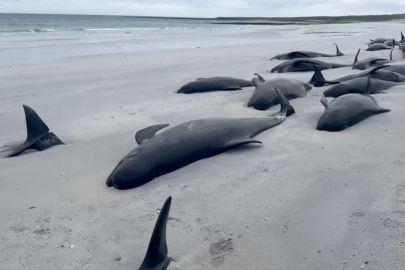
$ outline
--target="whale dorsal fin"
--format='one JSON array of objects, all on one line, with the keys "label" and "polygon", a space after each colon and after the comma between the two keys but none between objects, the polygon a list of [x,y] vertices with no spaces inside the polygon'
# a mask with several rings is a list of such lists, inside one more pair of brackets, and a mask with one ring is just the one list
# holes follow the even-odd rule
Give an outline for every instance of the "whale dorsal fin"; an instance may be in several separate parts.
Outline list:
[{"label": "whale dorsal fin", "polygon": [[405,37],[402,31],[401,32],[401,40],[405,40]]},{"label": "whale dorsal fin", "polygon": [[150,241],[146,255],[141,266],[138,270],[145,270],[166,269],[172,259],[168,255],[168,250],[166,240],[166,229],[171,203],[172,198],[170,196],[165,202],[162,208],[155,225]]},{"label": "whale dorsal fin", "polygon": [[314,70],[314,74],[310,81],[308,82],[311,84],[315,87],[321,87],[325,85],[326,84],[337,84],[340,82],[329,81],[325,80],[325,79],[322,73],[316,65],[313,66]]},{"label": "whale dorsal fin", "polygon": [[25,150],[29,148],[45,135],[48,134],[49,130],[48,126],[47,126],[33,109],[26,105],[23,105],[26,120],[27,136],[26,141],[22,144],[11,149],[13,151],[7,156],[10,157],[15,156],[19,154]]},{"label": "whale dorsal fin", "polygon": [[336,47],[336,56],[344,56],[344,55],[340,50],[337,44],[334,43],[334,44]]},{"label": "whale dorsal fin", "polygon": [[322,97],[320,101],[324,106],[326,109],[328,108],[330,103],[329,102],[326,98],[327,97]]},{"label": "whale dorsal fin", "polygon": [[358,62],[358,57],[361,50],[362,49],[359,49],[355,57],[354,61],[353,66]]},{"label": "whale dorsal fin", "polygon": [[156,125],[150,126],[146,128],[139,130],[135,135],[136,142],[140,145],[155,136],[158,131],[170,125],[168,124],[163,124],[159,125]]},{"label": "whale dorsal fin", "polygon": [[396,46],[393,46],[390,53],[390,62],[394,61],[393,60],[393,56],[391,55],[393,55],[393,51],[395,47]]},{"label": "whale dorsal fin", "polygon": [[370,95],[371,93],[371,79],[369,75],[367,81],[366,89],[364,93],[364,95]]},{"label": "whale dorsal fin", "polygon": [[372,74],[376,73],[379,69],[385,68],[391,66],[389,65],[381,65],[383,66],[379,66],[374,68],[368,72],[368,74]]}]

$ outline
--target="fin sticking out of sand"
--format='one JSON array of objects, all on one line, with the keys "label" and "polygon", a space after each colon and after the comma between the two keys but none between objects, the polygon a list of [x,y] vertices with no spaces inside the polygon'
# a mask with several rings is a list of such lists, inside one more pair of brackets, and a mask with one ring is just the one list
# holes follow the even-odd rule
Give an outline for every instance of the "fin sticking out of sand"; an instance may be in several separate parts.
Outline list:
[{"label": "fin sticking out of sand", "polygon": [[340,50],[337,44],[334,43],[334,44],[336,47],[337,53],[336,51],[336,56],[344,56],[344,55]]},{"label": "fin sticking out of sand", "polygon": [[168,255],[168,250],[166,240],[166,229],[171,203],[172,198],[170,196],[165,202],[162,208],[155,225],[150,241],[146,255],[142,264],[139,270],[166,270],[172,259]]},{"label": "fin sticking out of sand", "polygon": [[52,133],[49,133],[49,128],[47,126],[33,109],[26,105],[23,105],[24,110],[26,119],[27,134],[27,138],[25,142],[9,150],[13,151],[7,157],[12,157],[17,155],[30,148],[35,149],[42,151],[54,145],[63,144],[63,143],[57,136]]}]

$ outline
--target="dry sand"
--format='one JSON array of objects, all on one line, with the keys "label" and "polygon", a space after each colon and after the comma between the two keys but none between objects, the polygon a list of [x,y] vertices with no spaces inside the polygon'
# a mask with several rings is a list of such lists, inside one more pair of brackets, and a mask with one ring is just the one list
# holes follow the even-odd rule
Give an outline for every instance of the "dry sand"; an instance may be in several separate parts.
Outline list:
[{"label": "dry sand", "polygon": [[[347,56],[324,60],[351,64],[358,48],[365,49],[368,39],[382,36],[397,37],[405,25],[400,23],[367,24],[285,27],[227,33],[215,33],[194,37],[193,46],[200,41],[203,48],[161,49],[63,58],[49,57],[53,51],[41,50],[46,61],[24,61],[23,52],[10,51],[21,59],[10,58],[0,66],[0,150],[24,140],[25,126],[22,103],[33,107],[55,134],[68,144],[39,152],[29,152],[14,158],[0,159],[0,269],[61,270],[122,270],[137,269],[142,261],[160,208],[167,197],[172,196],[173,200],[167,232],[169,253],[176,261],[168,269],[316,269],[405,269],[405,148],[405,86],[399,86],[375,97],[381,106],[392,109],[390,113],[374,116],[342,132],[334,133],[316,131],[315,126],[324,109],[319,100],[325,88],[315,88],[307,97],[291,101],[297,113],[278,126],[257,136],[265,145],[241,147],[209,159],[199,161],[175,172],[162,176],[139,188],[122,192],[105,186],[105,180],[120,159],[136,146],[133,134],[141,128],[155,124],[168,123],[172,126],[193,119],[213,117],[263,117],[279,109],[261,112],[245,107],[253,88],[237,92],[222,92],[185,95],[174,94],[176,90],[185,83],[196,78],[220,75],[250,79],[256,71],[266,78],[285,77],[309,81],[311,73],[269,74],[269,70],[281,61],[268,61],[274,55],[292,50],[310,50],[328,53],[334,52],[334,41]],[[325,77],[331,79],[356,72],[348,68],[324,71]],[[229,239],[221,253],[209,248],[212,244]],[[360,57],[388,55],[389,51],[363,52]],[[394,50],[395,63],[401,63],[402,56],[399,50]],[[339,32],[342,27],[357,33],[318,33],[323,32]],[[27,53],[36,54],[35,49],[27,49]],[[210,35],[215,44],[210,46]],[[220,38],[228,41],[221,45]]]}]

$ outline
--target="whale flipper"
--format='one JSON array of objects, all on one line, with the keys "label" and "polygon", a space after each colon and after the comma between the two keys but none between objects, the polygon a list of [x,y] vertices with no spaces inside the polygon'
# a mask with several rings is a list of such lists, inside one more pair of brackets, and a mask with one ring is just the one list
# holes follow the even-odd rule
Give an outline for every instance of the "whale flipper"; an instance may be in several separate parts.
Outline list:
[{"label": "whale flipper", "polygon": [[156,125],[150,126],[141,130],[136,133],[135,138],[138,144],[139,145],[140,145],[155,136],[158,131],[170,125],[168,124],[162,124],[160,125]]},{"label": "whale flipper", "polygon": [[166,270],[172,259],[168,255],[168,250],[166,240],[166,227],[169,215],[171,203],[172,198],[170,196],[165,202],[163,206],[156,222],[150,241],[146,255],[142,264],[139,270]]},{"label": "whale flipper", "polygon": [[52,133],[48,133],[49,129],[47,126],[33,109],[26,105],[23,105],[24,110],[25,114],[27,131],[27,138],[25,142],[11,149],[12,152],[7,157],[13,157],[30,148],[35,149],[42,151],[54,145],[63,144],[63,143],[57,136]]},{"label": "whale flipper", "polygon": [[265,83],[266,82],[264,78],[259,74],[258,73],[254,73],[254,75],[256,75],[259,79],[260,83]]},{"label": "whale flipper", "polygon": [[326,97],[322,97],[320,101],[321,101],[322,105],[323,104],[326,109],[328,108],[330,104],[328,100],[327,101]]}]

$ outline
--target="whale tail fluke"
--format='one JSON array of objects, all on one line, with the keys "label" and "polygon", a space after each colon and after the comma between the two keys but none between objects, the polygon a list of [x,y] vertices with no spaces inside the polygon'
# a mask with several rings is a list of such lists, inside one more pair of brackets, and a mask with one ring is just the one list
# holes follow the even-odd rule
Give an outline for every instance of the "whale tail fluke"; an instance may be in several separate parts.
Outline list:
[{"label": "whale tail fluke", "polygon": [[295,111],[293,107],[290,104],[286,97],[281,93],[279,91],[277,88],[274,88],[278,96],[278,97],[280,104],[280,111],[275,115],[282,115],[287,117],[295,113]]},{"label": "whale tail fluke", "polygon": [[155,225],[150,241],[146,255],[141,266],[138,270],[153,270],[157,269],[166,270],[172,259],[168,255],[168,251],[166,239],[166,228],[172,199],[170,196],[165,202],[162,208]]},{"label": "whale tail fluke", "polygon": [[327,81],[324,77],[322,73],[319,69],[319,68],[314,65],[313,67],[314,69],[314,74],[310,81],[308,82],[311,84],[315,87],[321,87],[327,84],[337,84],[340,82]]},{"label": "whale tail fluke", "polygon": [[11,153],[7,157],[13,157],[30,148],[35,149],[42,151],[54,145],[63,144],[63,142],[54,134],[49,132],[49,128],[32,108],[26,105],[23,105],[26,121],[27,134],[27,138],[25,142],[11,149]]}]

